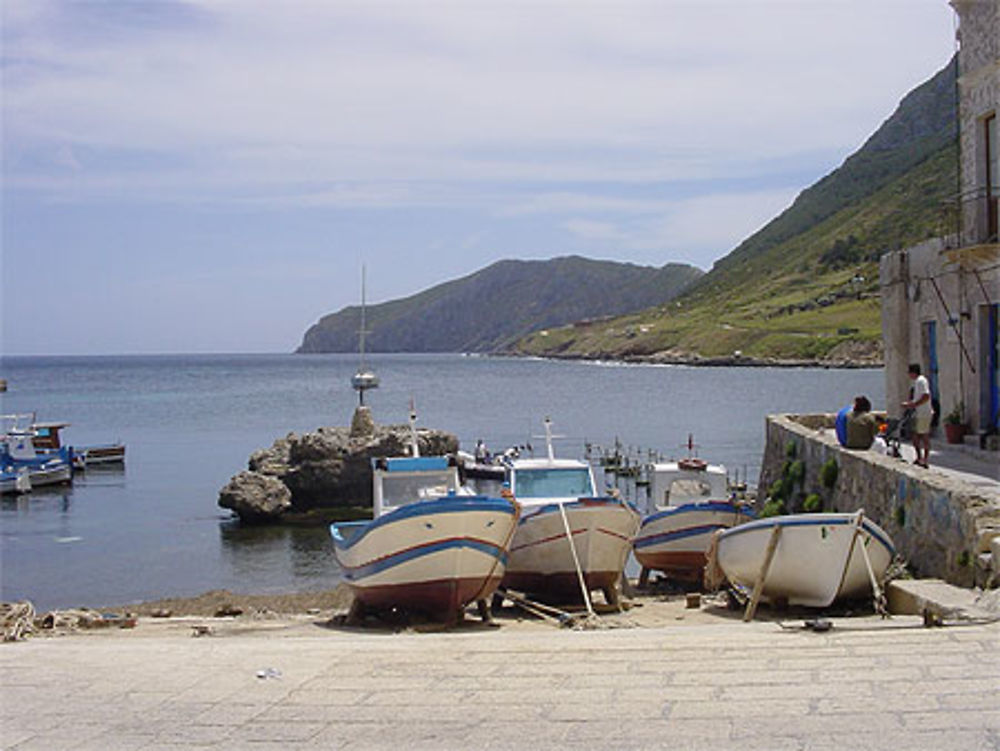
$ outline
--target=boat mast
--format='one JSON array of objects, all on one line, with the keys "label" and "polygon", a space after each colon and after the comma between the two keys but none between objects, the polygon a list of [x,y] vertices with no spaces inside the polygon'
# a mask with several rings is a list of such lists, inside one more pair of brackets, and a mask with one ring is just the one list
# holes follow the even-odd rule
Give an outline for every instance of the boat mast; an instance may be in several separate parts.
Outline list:
[{"label": "boat mast", "polygon": [[364,406],[364,394],[366,390],[377,388],[379,384],[379,379],[373,372],[367,369],[365,356],[366,352],[365,341],[367,332],[366,327],[366,268],[362,264],[362,286],[359,340],[360,362],[358,372],[351,378],[352,386],[359,393],[359,406]]}]

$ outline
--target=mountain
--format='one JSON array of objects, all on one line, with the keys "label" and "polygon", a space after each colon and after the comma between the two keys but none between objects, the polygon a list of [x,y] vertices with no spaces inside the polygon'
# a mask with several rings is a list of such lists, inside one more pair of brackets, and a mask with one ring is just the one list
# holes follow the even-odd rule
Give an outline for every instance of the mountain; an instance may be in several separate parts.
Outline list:
[{"label": "mountain", "polygon": [[957,172],[956,62],[955,58],[935,76],[908,94],[888,120],[841,166],[801,193],[791,206],[723,258],[672,303],[585,328],[566,327],[526,337],[508,348],[511,353],[573,357],[629,357],[675,361],[751,358],[769,360],[877,363],[882,356],[878,264],[881,254],[954,231]]},{"label": "mountain", "polygon": [[[532,332],[588,319],[620,315],[669,301],[704,273],[695,267],[675,263],[657,268],[570,256],[544,261],[503,260],[463,278],[444,283],[409,297],[366,307],[366,347],[373,352],[495,352]],[[360,306],[353,306],[324,317],[306,331],[298,353],[349,352],[358,350]]]}]

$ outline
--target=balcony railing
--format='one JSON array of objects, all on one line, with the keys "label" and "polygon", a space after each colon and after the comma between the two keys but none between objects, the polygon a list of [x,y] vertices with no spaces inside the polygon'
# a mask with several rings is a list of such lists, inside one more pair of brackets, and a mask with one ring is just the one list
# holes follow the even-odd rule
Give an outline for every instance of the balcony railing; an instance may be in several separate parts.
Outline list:
[{"label": "balcony railing", "polygon": [[1000,217],[1000,187],[989,190],[984,186],[954,196],[942,203],[942,222],[945,234],[952,234],[958,238],[963,246],[998,243],[998,217]]}]

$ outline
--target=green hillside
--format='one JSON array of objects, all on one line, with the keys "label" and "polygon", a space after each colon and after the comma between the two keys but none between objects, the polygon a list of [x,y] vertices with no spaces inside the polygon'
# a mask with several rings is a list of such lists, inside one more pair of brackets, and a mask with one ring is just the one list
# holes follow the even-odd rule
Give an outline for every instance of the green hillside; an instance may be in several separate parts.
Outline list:
[{"label": "green hillside", "polygon": [[[406,298],[368,307],[366,312],[367,348],[379,352],[493,352],[540,328],[563,325],[579,320],[615,316],[664,303],[674,298],[704,273],[690,265],[672,264],[657,268],[572,257],[541,261],[501,261],[461,279],[454,280]],[[360,307],[353,306],[322,318],[307,331],[297,352],[306,353],[357,351],[360,326]]]},{"label": "green hillside", "polygon": [[554,328],[532,334],[509,348],[513,353],[571,357],[638,357],[678,361],[742,357],[768,360],[877,361],[880,357],[881,328],[877,261],[883,253],[949,232],[948,200],[956,191],[957,174],[955,60],[903,99],[895,113],[842,166],[800,194],[792,206],[726,256],[676,301],[597,325]]}]

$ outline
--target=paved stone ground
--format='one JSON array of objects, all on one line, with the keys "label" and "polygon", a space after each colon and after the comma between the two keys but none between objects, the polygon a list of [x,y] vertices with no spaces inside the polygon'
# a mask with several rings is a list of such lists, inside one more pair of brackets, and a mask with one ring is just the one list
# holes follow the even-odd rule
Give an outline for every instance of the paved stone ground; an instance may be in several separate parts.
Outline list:
[{"label": "paved stone ground", "polygon": [[[570,632],[540,625],[530,629],[468,627],[448,633],[377,633],[330,629],[314,622],[271,624],[192,639],[190,624],[141,624],[137,630],[36,639],[0,646],[0,737],[4,749],[172,749],[211,748],[450,749],[717,749],[763,750],[884,749],[1000,749],[1000,623],[924,629],[916,618],[835,619],[833,630],[821,634],[764,622]],[[276,678],[257,677],[270,667],[281,673]]]}]

